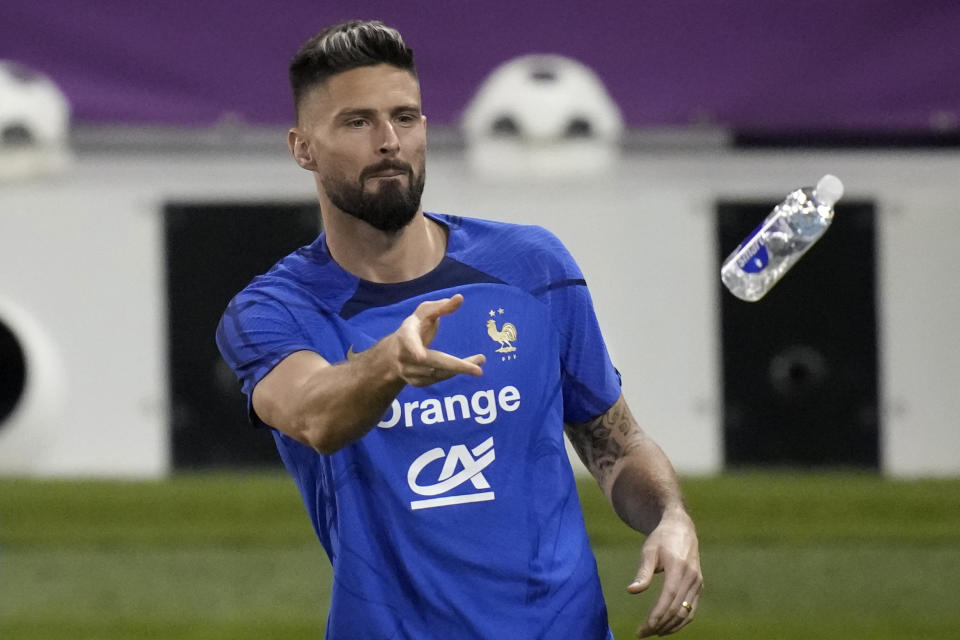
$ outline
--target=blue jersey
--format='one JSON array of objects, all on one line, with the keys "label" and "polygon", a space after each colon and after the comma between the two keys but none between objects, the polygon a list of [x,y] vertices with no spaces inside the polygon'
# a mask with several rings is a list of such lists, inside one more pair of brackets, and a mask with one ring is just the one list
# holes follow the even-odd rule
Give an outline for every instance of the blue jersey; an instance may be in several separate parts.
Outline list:
[{"label": "blue jersey", "polygon": [[332,563],[334,577],[326,638],[331,639],[525,639],[558,637],[604,640],[611,637],[594,557],[589,547],[572,472],[563,443],[563,423],[586,421],[606,412],[620,395],[620,379],[608,356],[582,274],[562,244],[543,228],[426,214],[449,230],[446,256],[433,271],[412,281],[392,284],[369,283],[346,272],[330,257],[323,234],[251,282],[228,306],[216,334],[220,350],[241,381],[254,423],[262,425],[249,404],[253,388],[278,362],[297,350],[312,350],[331,362],[341,361],[396,330],[421,302],[463,293],[465,303],[453,314],[442,317],[431,348],[462,357],[482,352],[487,358],[482,377],[460,376],[423,388],[405,387],[370,433],[331,455],[323,455],[276,430],[272,431],[282,460],[296,480],[316,532]]}]

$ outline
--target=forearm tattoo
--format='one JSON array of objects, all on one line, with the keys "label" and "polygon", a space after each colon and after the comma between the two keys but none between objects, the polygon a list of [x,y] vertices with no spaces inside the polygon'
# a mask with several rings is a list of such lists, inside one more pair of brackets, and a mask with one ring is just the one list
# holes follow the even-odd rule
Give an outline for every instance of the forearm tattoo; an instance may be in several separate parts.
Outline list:
[{"label": "forearm tattoo", "polygon": [[590,421],[565,425],[565,430],[574,448],[585,465],[597,480],[601,487],[605,487],[610,473],[618,460],[633,453],[642,446],[643,436],[622,396],[606,413]]}]

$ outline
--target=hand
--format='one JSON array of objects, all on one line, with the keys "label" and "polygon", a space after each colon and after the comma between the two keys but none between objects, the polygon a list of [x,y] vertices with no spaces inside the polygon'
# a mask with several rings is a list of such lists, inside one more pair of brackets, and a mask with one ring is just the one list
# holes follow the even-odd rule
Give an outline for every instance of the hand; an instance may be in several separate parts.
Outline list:
[{"label": "hand", "polygon": [[485,364],[485,355],[477,354],[461,359],[446,353],[428,348],[435,336],[439,326],[440,317],[451,314],[461,306],[464,297],[459,293],[449,298],[424,302],[419,305],[412,315],[408,316],[393,335],[395,340],[397,375],[405,382],[413,386],[425,386],[448,379],[459,374],[482,376],[481,365]]},{"label": "hand", "polygon": [[[697,609],[698,600],[703,588],[703,578],[700,565],[698,541],[693,523],[684,511],[676,515],[665,516],[644,542],[642,553],[642,561],[634,582],[627,587],[628,592],[636,594],[645,591],[650,585],[655,572],[664,572],[665,576],[661,594],[644,624],[636,632],[640,638],[673,633],[691,622]],[[684,601],[691,606],[689,610],[683,606]]]}]

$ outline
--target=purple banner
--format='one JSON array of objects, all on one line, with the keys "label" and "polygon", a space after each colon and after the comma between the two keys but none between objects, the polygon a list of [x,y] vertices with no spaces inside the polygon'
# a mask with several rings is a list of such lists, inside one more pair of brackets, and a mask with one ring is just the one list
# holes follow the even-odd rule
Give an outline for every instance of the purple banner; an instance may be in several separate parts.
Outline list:
[{"label": "purple banner", "polygon": [[292,112],[286,77],[286,64],[301,42],[329,23],[353,17],[378,18],[399,29],[417,54],[425,111],[433,124],[454,124],[480,83],[499,63],[527,53],[557,53],[575,58],[597,70],[632,127],[705,123],[742,128],[899,130],[956,127],[960,112],[960,3],[949,1],[880,2],[863,0],[770,2],[731,0],[517,2],[513,0],[458,1],[356,0],[347,4],[304,0],[230,2],[3,0],[0,4],[0,59],[14,59],[51,76],[71,98],[76,122],[206,125],[231,116],[255,124],[287,124]]}]

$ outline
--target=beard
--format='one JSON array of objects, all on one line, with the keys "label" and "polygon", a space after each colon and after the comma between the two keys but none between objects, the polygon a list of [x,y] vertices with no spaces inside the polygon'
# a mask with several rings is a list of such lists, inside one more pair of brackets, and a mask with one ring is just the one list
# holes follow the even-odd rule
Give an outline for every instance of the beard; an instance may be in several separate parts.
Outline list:
[{"label": "beard", "polygon": [[[362,171],[356,184],[338,177],[328,177],[321,180],[323,188],[333,204],[345,213],[365,222],[377,229],[386,233],[395,234],[405,227],[414,217],[419,210],[422,193],[425,182],[425,171],[421,164],[419,174],[415,174],[411,165],[402,162],[385,160]],[[400,178],[382,180],[372,193],[366,191],[364,187],[366,180],[372,175],[386,170],[398,170],[406,172],[408,186],[404,187]]]}]

